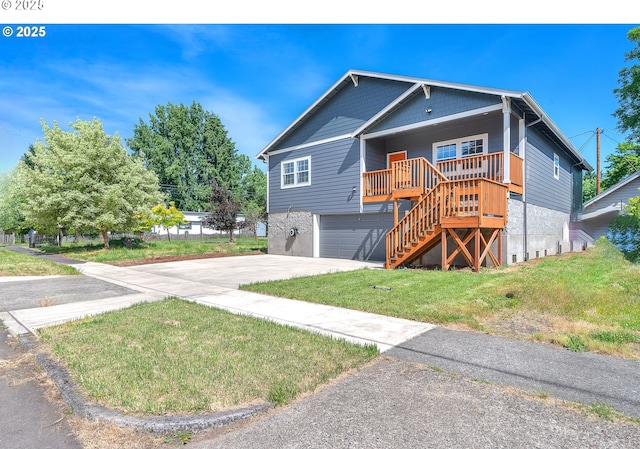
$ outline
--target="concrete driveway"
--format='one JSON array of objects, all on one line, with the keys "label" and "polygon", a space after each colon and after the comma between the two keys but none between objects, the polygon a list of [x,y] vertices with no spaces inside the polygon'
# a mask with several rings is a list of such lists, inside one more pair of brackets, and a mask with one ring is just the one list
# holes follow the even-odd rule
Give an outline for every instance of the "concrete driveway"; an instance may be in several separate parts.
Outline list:
[{"label": "concrete driveway", "polygon": [[196,282],[219,287],[236,288],[240,285],[266,281],[277,280],[335,272],[346,271],[362,268],[383,268],[383,263],[336,259],[299,257],[272,255],[259,255],[255,256],[241,256],[194,260],[134,266],[128,268],[135,271],[169,277],[186,281]]}]

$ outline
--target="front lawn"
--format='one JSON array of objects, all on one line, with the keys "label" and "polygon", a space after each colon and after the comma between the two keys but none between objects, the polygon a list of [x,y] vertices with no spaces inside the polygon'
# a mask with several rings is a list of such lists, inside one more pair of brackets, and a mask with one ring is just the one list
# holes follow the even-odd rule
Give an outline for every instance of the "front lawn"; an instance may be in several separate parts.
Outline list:
[{"label": "front lawn", "polygon": [[640,359],[640,266],[629,263],[611,243],[603,239],[587,252],[548,257],[515,266],[482,270],[479,274],[466,271],[384,270],[363,270],[247,285],[240,288],[262,293],[456,327],[463,327],[505,336],[559,344],[573,350],[590,350]]},{"label": "front lawn", "polygon": [[215,238],[184,240],[177,239],[170,242],[166,240],[158,240],[142,241],[138,239],[119,239],[110,241],[111,249],[106,250],[101,242],[93,244],[67,244],[62,247],[51,246],[40,248],[47,253],[64,255],[71,258],[94,262],[107,263],[118,263],[126,261],[138,261],[158,259],[163,257],[197,255],[201,256],[255,254],[266,252],[267,241],[265,237],[257,239],[242,237],[231,243],[226,236],[219,238]]},{"label": "front lawn", "polygon": [[33,256],[12,251],[0,248],[0,276],[34,276],[57,275],[74,275],[79,274],[75,268],[68,266],[55,263],[41,258],[37,256]]},{"label": "front lawn", "polygon": [[129,308],[41,330],[42,343],[68,366],[75,380],[91,399],[110,408],[139,415],[192,414],[215,412],[238,406],[267,402],[283,405],[303,392],[311,391],[321,384],[345,371],[363,365],[378,354],[376,346],[361,346],[254,318],[234,314],[174,298],[158,302],[139,304]]}]

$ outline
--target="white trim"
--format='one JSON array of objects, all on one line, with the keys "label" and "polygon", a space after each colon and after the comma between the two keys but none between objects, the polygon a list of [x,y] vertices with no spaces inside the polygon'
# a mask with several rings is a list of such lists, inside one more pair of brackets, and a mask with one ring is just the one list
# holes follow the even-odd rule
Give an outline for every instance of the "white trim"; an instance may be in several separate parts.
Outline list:
[{"label": "white trim", "polygon": [[424,78],[420,78],[387,74],[375,72],[356,70],[350,70],[339,79],[320,97],[285,129],[256,155],[256,159],[261,159],[275,144],[292,130],[295,126],[323,103],[342,86],[345,81],[355,76],[400,81],[415,84],[424,84],[433,87],[439,87],[508,97],[521,100],[534,111],[534,112],[566,146],[576,159],[588,170],[593,169],[547,115],[528,92],[524,92],[484,87],[480,86],[432,80]]},{"label": "white trim", "polygon": [[264,160],[267,166],[266,181],[266,190],[267,188],[266,195],[266,212],[268,215],[270,208],[270,180],[269,171],[270,173],[269,166],[269,154],[264,154],[265,158]]},{"label": "white trim", "polygon": [[620,214],[624,211],[624,207],[627,203],[621,199],[619,202],[613,204],[601,209],[591,212],[578,214],[577,221],[584,221],[592,219],[604,215],[608,215],[614,213]]},{"label": "white trim", "polygon": [[523,159],[522,167],[522,171],[521,175],[522,177],[523,187],[522,200],[526,202],[526,158],[525,160],[526,152],[526,145],[527,141],[526,136],[526,121],[523,113],[523,117],[519,120],[519,124],[518,131],[519,135],[518,156]]},{"label": "white trim", "polygon": [[312,147],[323,144],[353,138],[349,133],[342,135],[316,141],[285,148],[269,152],[268,155],[271,156],[276,155],[282,153],[294,151],[307,148]]},{"label": "white trim", "polygon": [[510,157],[509,157],[511,142],[511,101],[509,98],[502,96],[503,108],[503,177],[503,183],[510,184]]},{"label": "white trim", "polygon": [[419,84],[415,84],[413,85],[371,118],[350,134],[354,138],[371,126],[379,121],[379,120],[392,111],[403,101],[417,91],[422,86]]},{"label": "white trim", "polygon": [[260,159],[264,154],[268,152],[272,154],[269,150],[272,146],[288,133],[297,124],[312,111],[323,102],[328,95],[335,90],[352,74],[357,74],[353,71],[350,71],[338,80],[321,96],[299,116],[292,122],[261,151],[255,158]]},{"label": "white trim", "polygon": [[495,111],[502,111],[502,104],[500,103],[495,105],[485,107],[450,115],[412,124],[367,134],[360,136],[364,139],[376,138],[407,131],[415,130],[437,124],[444,123],[451,121],[474,116]]},{"label": "white trim", "polygon": [[475,140],[482,140],[483,142],[482,154],[488,154],[488,133],[479,134],[452,139],[444,141],[434,142],[432,145],[432,159],[435,163],[440,162],[437,158],[437,147],[454,144],[456,145],[456,155],[454,158],[444,159],[442,161],[451,160],[455,160],[462,159],[469,157],[476,156],[476,154],[463,156],[461,150],[461,143],[463,142]]},{"label": "white trim", "polygon": [[[311,186],[311,156],[307,156],[295,159],[289,159],[285,160],[280,163],[280,173],[281,189],[298,188],[296,187]],[[308,180],[304,182],[298,182],[298,174],[300,173],[298,170],[298,162],[307,160],[307,168],[306,172],[308,173]],[[294,182],[291,184],[284,184],[284,175],[283,166],[286,164],[293,164],[294,168],[293,172],[288,174],[292,174],[294,178]]]},{"label": "white trim", "polygon": [[640,177],[640,170],[638,172],[619,182],[599,194],[583,204],[583,210],[588,207],[592,204],[598,201],[621,188],[627,184],[631,182]]},{"label": "white trim", "polygon": [[403,151],[390,152],[392,153],[387,153],[386,158],[386,166],[387,168],[391,168],[390,165],[389,160],[390,162],[390,156],[393,155],[400,154],[404,154],[404,159],[407,159],[407,150],[401,150]]},{"label": "white trim", "polygon": [[359,212],[363,214],[364,208],[363,200],[364,182],[364,178],[363,174],[366,170],[366,141],[361,139],[360,142],[360,160],[359,189],[358,196],[359,194]]},{"label": "white trim", "polygon": [[316,214],[312,214],[313,232],[312,255],[315,259],[320,257],[320,215]]}]

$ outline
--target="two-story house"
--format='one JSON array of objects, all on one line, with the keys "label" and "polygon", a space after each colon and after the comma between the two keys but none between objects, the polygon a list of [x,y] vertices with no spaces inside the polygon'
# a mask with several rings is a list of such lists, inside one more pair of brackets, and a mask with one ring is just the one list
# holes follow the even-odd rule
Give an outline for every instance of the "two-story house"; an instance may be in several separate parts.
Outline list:
[{"label": "two-story house", "polygon": [[407,264],[437,265],[447,270],[453,265],[496,266],[569,250],[570,226],[581,206],[582,172],[592,168],[528,93],[370,72],[350,70],[257,155],[268,164],[268,253],[290,255],[384,261],[387,269]]}]

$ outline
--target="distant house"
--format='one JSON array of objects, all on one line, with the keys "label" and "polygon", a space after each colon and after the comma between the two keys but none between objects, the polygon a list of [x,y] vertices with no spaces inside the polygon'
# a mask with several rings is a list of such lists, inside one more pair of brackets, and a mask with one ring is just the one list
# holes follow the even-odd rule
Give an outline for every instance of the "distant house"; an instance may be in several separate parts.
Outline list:
[{"label": "distant house", "polygon": [[438,265],[446,270],[453,265],[468,265],[478,270],[480,266],[513,263],[570,249],[570,228],[582,205],[582,171],[592,169],[529,93],[354,70],[346,73],[256,156],[268,164],[269,253],[305,256],[384,261],[387,269],[409,264]]},{"label": "distant house", "polygon": [[609,225],[612,219],[620,214],[628,203],[629,199],[640,195],[640,170],[632,175],[614,185],[588,201],[584,203],[581,213],[578,216],[578,220],[576,230],[576,237],[590,244],[601,237],[607,235]]},{"label": "distant house", "polygon": [[[181,236],[198,237],[206,237],[211,236],[226,235],[226,231],[217,230],[207,227],[202,224],[206,217],[207,212],[199,212],[183,211],[187,223],[169,228],[173,239]],[[262,237],[266,236],[266,223],[259,223],[257,229],[258,236]],[[157,225],[153,227],[153,232],[161,236],[166,236],[167,230],[161,226]],[[243,234],[248,232],[248,230],[237,230],[233,233],[237,235]],[[239,214],[236,221],[241,222],[245,220],[244,215]]]}]

